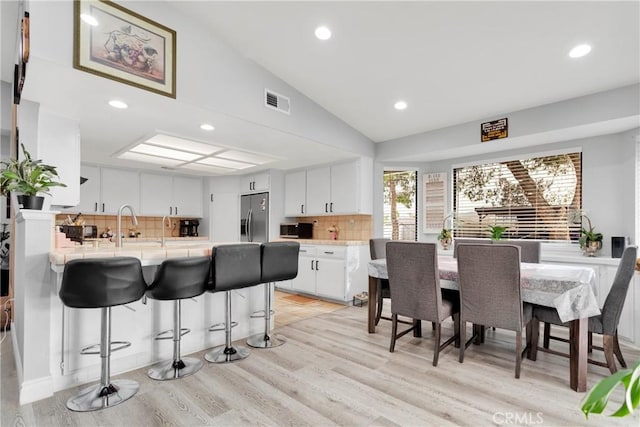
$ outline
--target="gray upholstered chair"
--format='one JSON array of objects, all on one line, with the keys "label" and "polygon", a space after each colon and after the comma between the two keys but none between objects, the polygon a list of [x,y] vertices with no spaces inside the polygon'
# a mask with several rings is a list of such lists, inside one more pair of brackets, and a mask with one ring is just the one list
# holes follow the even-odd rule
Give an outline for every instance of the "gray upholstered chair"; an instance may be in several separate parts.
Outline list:
[{"label": "gray upholstered chair", "polygon": [[[380,319],[391,320],[391,318],[386,317],[382,317],[383,301],[384,298],[390,298],[389,283],[388,279],[378,279],[377,290],[376,309],[375,326],[379,323]],[[382,238],[369,239],[370,253],[371,260],[380,259],[384,259],[386,256],[386,249],[385,247],[386,243],[391,241],[392,239]]]},{"label": "gray upholstered chair", "polygon": [[[414,336],[421,336],[421,320],[426,320],[435,323],[435,335],[433,365],[437,366],[440,351],[454,341],[458,342],[459,308],[459,301],[455,299],[449,299],[443,295],[440,286],[436,244],[426,243],[392,241],[388,243],[386,255],[391,297],[392,329],[390,352],[394,351],[396,340],[410,331],[414,331]],[[441,322],[450,316],[454,318],[454,335],[441,345]],[[398,334],[398,315],[405,316],[413,319],[413,326],[403,331]]]},{"label": "gray upholstered chair", "polygon": [[502,244],[513,245],[520,247],[520,261],[527,263],[539,263],[540,261],[541,245],[539,241],[527,240],[499,240],[492,243],[498,244]]},{"label": "gray upholstered chair", "polygon": [[[592,343],[591,337],[593,333],[603,334],[603,347],[589,346],[604,351],[606,364],[589,358],[588,362],[599,366],[608,367],[611,373],[615,373],[617,370],[614,357],[614,353],[623,368],[627,366],[620,349],[618,339],[617,328],[626,297],[629,285],[633,277],[637,254],[637,246],[630,246],[625,249],[620,262],[611,288],[602,307],[600,315],[590,317],[588,322],[589,334],[589,343]],[[548,330],[549,324],[569,326],[561,321],[555,308],[536,306],[533,311],[532,337],[530,358],[535,361],[538,348],[539,321],[545,322],[545,333],[543,350],[556,354],[568,356],[562,353],[549,350],[549,340],[553,339],[561,341],[569,341],[563,338],[551,336]]]},{"label": "gray upholstered chair", "polygon": [[522,347],[522,331],[531,319],[532,307],[528,304],[523,304],[521,297],[520,272],[520,248],[512,245],[490,244],[465,244],[459,246],[457,255],[458,269],[458,279],[460,295],[460,343],[459,362],[463,362],[465,348],[475,339],[475,335],[466,343],[466,322],[472,322],[476,325],[491,326],[516,331],[516,356],[515,377],[519,378],[523,352]]},{"label": "gray upholstered chair", "polygon": [[453,257],[457,259],[458,246],[461,244],[491,244],[492,241],[487,239],[474,239],[460,238],[456,238],[454,241],[454,246]]}]

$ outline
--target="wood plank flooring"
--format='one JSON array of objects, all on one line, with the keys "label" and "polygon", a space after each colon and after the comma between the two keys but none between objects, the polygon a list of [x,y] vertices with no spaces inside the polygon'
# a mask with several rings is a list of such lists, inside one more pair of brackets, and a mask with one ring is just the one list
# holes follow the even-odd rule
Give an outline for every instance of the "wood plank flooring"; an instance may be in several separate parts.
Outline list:
[{"label": "wood plank flooring", "polygon": [[[588,425],[639,426],[640,417],[617,419],[599,416],[585,420],[579,409],[583,394],[573,392],[568,385],[568,359],[540,352],[536,363],[524,359],[520,380],[514,378],[514,333],[500,330],[489,332],[484,345],[468,347],[463,364],[458,363],[457,350],[451,346],[441,353],[438,368],[431,365],[433,344],[430,325],[423,325],[424,338],[404,337],[397,341],[395,353],[388,352],[391,323],[382,319],[375,334],[367,334],[367,307],[328,306],[324,313],[318,314],[310,310],[311,316],[306,318],[301,314],[275,329],[288,338],[287,344],[274,349],[264,350],[253,349],[248,359],[227,365],[205,363],[204,368],[193,376],[173,381],[157,382],[147,378],[145,368],[117,376],[138,381],[141,387],[136,397],[118,406],[92,413],[74,413],[66,409],[65,401],[77,392],[77,388],[60,391],[51,398],[22,406],[18,405],[16,375],[9,336],[1,346],[0,426],[198,426],[202,425],[327,426],[451,426],[518,425],[565,426]],[[607,369],[589,365],[588,387],[609,374]],[[623,352],[629,364],[640,358],[640,350],[623,345]],[[287,319],[286,309],[278,303],[279,317]],[[451,323],[443,327],[443,338],[451,335]],[[619,389],[614,395],[614,401],[621,402],[622,394]],[[562,343],[552,343],[555,348],[562,349]],[[203,357],[203,351],[193,357]]]}]

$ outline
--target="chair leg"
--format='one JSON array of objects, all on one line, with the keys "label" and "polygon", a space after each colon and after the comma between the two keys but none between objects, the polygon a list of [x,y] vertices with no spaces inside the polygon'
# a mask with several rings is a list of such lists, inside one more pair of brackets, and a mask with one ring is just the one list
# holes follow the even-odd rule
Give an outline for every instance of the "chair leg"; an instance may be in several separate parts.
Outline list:
[{"label": "chair leg", "polygon": [[539,339],[539,321],[533,318],[530,322],[530,328],[529,355],[529,359],[533,361],[537,361],[537,355]]},{"label": "chair leg", "polygon": [[466,321],[465,321],[460,318],[459,329],[459,337],[460,342],[459,351],[459,363],[463,363],[464,357],[464,352],[466,345]]},{"label": "chair leg", "polygon": [[252,336],[247,339],[247,345],[256,348],[271,348],[280,346],[286,341],[284,337],[270,334],[271,317],[272,307],[271,297],[272,291],[272,283],[270,282],[264,284],[265,301],[264,333],[257,334]]},{"label": "chair leg", "polygon": [[226,311],[225,312],[225,345],[215,348],[204,355],[204,358],[208,361],[214,363],[225,363],[243,359],[249,356],[250,352],[247,348],[239,346],[235,347],[232,344],[231,331],[232,327],[231,302],[231,291],[229,290],[225,292]]},{"label": "chair leg", "polygon": [[614,353],[613,346],[614,348],[613,339],[613,335],[603,335],[603,348],[607,365],[609,369],[612,374],[616,372],[617,370],[614,357]]},{"label": "chair leg", "polygon": [[518,379],[520,378],[520,373],[522,358],[522,331],[516,331],[516,359],[515,374],[515,378]]},{"label": "chair leg", "polygon": [[461,341],[460,338],[460,315],[459,313],[455,313],[452,317],[453,317],[454,327],[454,334],[456,337],[454,344],[455,347],[459,349]]},{"label": "chair leg", "polygon": [[421,319],[414,319],[413,322],[413,328],[414,326],[413,332],[413,336],[416,337],[422,337]]},{"label": "chair leg", "polygon": [[390,352],[394,352],[395,345],[397,332],[397,322],[398,324],[397,314],[392,314],[392,329],[390,347]]},{"label": "chair leg", "polygon": [[435,338],[434,342],[435,342],[434,348],[433,367],[437,366],[439,357],[440,344],[441,338],[441,325],[442,324],[433,322],[435,326]]},{"label": "chair leg", "polygon": [[627,365],[624,359],[620,349],[617,330],[616,330],[614,335],[613,338],[613,351],[618,360],[620,364],[623,368],[627,368]]},{"label": "chair leg", "polygon": [[588,353],[592,353],[593,347],[593,334],[590,330],[588,333]]},{"label": "chair leg", "polygon": [[[187,357],[182,359],[181,354],[181,337],[183,334],[181,326],[181,300],[174,300],[174,317],[173,340],[173,360],[161,362],[154,365],[148,370],[147,375],[154,380],[170,380],[185,377],[194,374],[202,368],[203,362],[199,359]],[[188,328],[184,333],[188,333]]]},{"label": "chair leg", "polygon": [[546,322],[544,323],[543,342],[543,346],[546,350],[547,349],[549,348],[550,338],[550,324]]},{"label": "chair leg", "polygon": [[378,280],[378,284],[376,302],[377,305],[376,310],[375,325],[377,326],[381,318],[383,307],[383,303],[384,297],[383,299],[382,294],[380,280]]},{"label": "chair leg", "polygon": [[111,333],[111,307],[103,307],[101,310],[101,340],[100,347],[101,369],[101,378],[100,383],[85,388],[66,402],[67,408],[73,411],[85,412],[98,410],[117,405],[129,399],[135,395],[139,389],[139,384],[135,381],[123,379],[115,380],[110,380]]}]

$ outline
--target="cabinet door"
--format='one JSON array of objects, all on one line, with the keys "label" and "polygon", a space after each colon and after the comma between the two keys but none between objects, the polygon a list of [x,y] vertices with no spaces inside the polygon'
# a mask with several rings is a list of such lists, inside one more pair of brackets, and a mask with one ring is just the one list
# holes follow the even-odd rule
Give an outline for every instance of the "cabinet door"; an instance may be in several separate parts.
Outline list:
[{"label": "cabinet door", "polygon": [[290,217],[300,216],[306,214],[306,171],[305,170],[289,173],[285,175],[285,216]]},{"label": "cabinet door", "polygon": [[201,178],[196,178],[177,176],[173,176],[173,215],[184,216],[190,216],[200,218],[204,215],[202,206],[203,200],[203,188]]},{"label": "cabinet door", "polygon": [[246,176],[241,177],[241,187],[240,189],[241,193],[248,193],[253,192],[254,175],[248,175]]},{"label": "cabinet door", "polygon": [[102,204],[99,208],[101,213],[116,214],[120,206],[126,204],[131,205],[136,213],[140,211],[139,207],[140,201],[140,189],[138,172],[125,170],[102,168],[101,172]]},{"label": "cabinet door", "polygon": [[329,210],[330,194],[330,168],[326,167],[307,170],[307,181],[306,185],[307,203],[308,208],[307,213],[311,215],[327,214]]},{"label": "cabinet door", "polygon": [[269,172],[264,172],[262,173],[258,173],[253,176],[253,190],[258,192],[267,191],[270,189],[270,176]]},{"label": "cabinet door", "polygon": [[140,214],[145,215],[162,216],[171,214],[170,209],[173,206],[171,197],[172,183],[172,177],[169,175],[161,175],[141,173],[140,178],[140,188],[141,192],[140,197]]},{"label": "cabinet door", "polygon": [[316,265],[316,293],[319,295],[342,301],[345,301],[345,263],[344,259],[330,258],[318,258],[318,261]]},{"label": "cabinet door", "polygon": [[357,161],[348,163],[331,166],[331,201],[329,211],[334,214],[353,213],[358,212],[358,175],[359,177]]},{"label": "cabinet door", "polygon": [[99,168],[95,166],[81,165],[80,172],[82,177],[87,178],[87,181],[80,185],[80,202],[78,206],[73,209],[84,214],[91,214],[100,212],[101,208],[100,203],[100,181],[101,181]]},{"label": "cabinet door", "polygon": [[293,279],[291,285],[293,290],[298,290],[306,293],[316,295],[316,273],[315,266],[316,258],[312,256],[305,256],[301,255],[299,258],[298,273],[297,277]]},{"label": "cabinet door", "polygon": [[235,242],[240,241],[240,224],[239,201],[239,197],[238,193],[214,193],[210,195],[209,224],[209,240],[219,242]]}]

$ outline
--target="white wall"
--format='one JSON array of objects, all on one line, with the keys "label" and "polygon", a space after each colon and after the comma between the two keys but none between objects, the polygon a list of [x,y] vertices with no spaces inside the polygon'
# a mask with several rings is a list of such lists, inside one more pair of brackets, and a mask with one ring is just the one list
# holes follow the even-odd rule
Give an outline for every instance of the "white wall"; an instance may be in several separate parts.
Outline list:
[{"label": "white wall", "polygon": [[[582,148],[583,198],[583,206],[598,231],[604,234],[602,256],[611,256],[611,236],[629,236],[633,243],[636,235],[635,214],[635,137],[640,134],[640,128],[627,132],[548,144],[536,147],[530,147],[445,160],[420,164],[419,169],[419,180],[422,174],[432,172],[447,172],[448,178],[449,194],[452,194],[452,165],[508,157],[521,157],[528,154],[536,154],[551,151],[578,148]],[[410,169],[415,167],[416,163],[390,162],[378,162],[375,189],[377,207],[382,205],[382,166],[400,166]],[[423,234],[421,219],[423,214],[421,186],[419,187],[418,220],[419,240],[435,242],[437,234]],[[374,236],[382,236],[382,211],[381,206],[374,214]],[[449,211],[453,203],[449,199]]]}]

